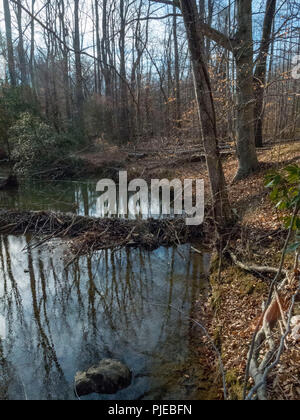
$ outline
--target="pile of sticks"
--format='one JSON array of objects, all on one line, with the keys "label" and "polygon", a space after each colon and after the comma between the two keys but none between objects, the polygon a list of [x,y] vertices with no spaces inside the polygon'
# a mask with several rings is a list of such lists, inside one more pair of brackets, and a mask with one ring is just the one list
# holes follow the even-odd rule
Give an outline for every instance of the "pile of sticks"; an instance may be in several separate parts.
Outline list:
[{"label": "pile of sticks", "polygon": [[162,219],[135,220],[119,219],[103,219],[80,216],[72,214],[58,213],[43,211],[36,212],[30,211],[10,211],[0,210],[0,234],[5,234],[24,235],[29,234],[34,235],[39,238],[41,244],[46,242],[53,238],[59,238],[72,239],[72,246],[78,253],[78,249],[82,254],[97,250],[125,246],[130,246],[143,247],[149,249],[155,249],[161,246],[168,246],[181,244],[189,242],[202,236],[203,231],[201,226],[187,226],[184,218]]}]

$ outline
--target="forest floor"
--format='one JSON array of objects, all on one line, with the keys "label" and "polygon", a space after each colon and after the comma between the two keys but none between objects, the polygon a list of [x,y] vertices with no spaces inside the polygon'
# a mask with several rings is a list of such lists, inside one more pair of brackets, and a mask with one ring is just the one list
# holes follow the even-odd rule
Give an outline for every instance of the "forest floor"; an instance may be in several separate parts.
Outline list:
[{"label": "forest floor", "polygon": [[[262,312],[262,303],[266,300],[270,282],[246,272],[225,261],[220,272],[217,267],[211,276],[211,292],[208,300],[199,296],[198,309],[195,318],[205,324],[220,350],[225,366],[230,399],[241,399],[247,355],[255,327]],[[265,175],[271,171],[280,169],[292,163],[300,163],[300,142],[269,145],[258,152],[261,169],[247,179],[232,185],[231,182],[237,169],[237,161],[231,148],[224,149],[224,169],[229,188],[229,195],[232,206],[239,219],[238,226],[232,234],[228,244],[242,262],[278,267],[286,233],[282,221],[282,214],[274,209],[265,186]],[[96,153],[83,156],[96,166],[103,164],[109,155],[108,167],[127,169],[129,178],[143,178],[147,180],[154,178],[206,179],[207,197],[209,197],[208,179],[201,149],[194,144],[161,144],[153,142],[139,146],[139,150],[128,150],[116,148],[111,153]],[[280,363],[269,377],[268,388],[270,400],[300,400],[300,345],[288,339],[287,346]],[[199,353],[195,355],[201,366],[201,374],[203,380],[203,365],[207,376],[207,387],[201,381],[196,385],[195,398],[222,399],[223,393],[215,355],[208,345],[205,349],[199,344]],[[191,363],[183,372],[183,380],[195,376],[195,363]],[[294,262],[292,257],[288,255],[285,266],[286,270],[292,270]],[[300,315],[300,307],[298,303],[294,315]],[[216,375],[211,375],[213,365]]]},{"label": "forest floor", "polygon": [[[270,279],[263,279],[244,271],[225,260],[219,273],[219,261],[213,266],[210,282],[212,290],[209,300],[204,304],[200,297],[198,306],[199,311],[196,315],[197,319],[205,323],[221,352],[227,374],[227,383],[231,399],[241,399],[243,394],[243,386],[247,357],[252,337],[262,312],[262,303],[267,300]],[[241,261],[250,264],[279,267],[281,253],[287,233],[283,226],[282,214],[275,209],[269,198],[265,185],[265,175],[271,171],[280,169],[292,163],[300,163],[300,143],[275,146],[259,152],[260,171],[247,179],[233,185],[229,185],[237,169],[237,163],[234,157],[226,159],[224,163],[224,168],[229,187],[229,195],[232,205],[239,217],[239,223],[228,244]],[[278,366],[270,375],[268,384],[269,398],[275,400],[300,400],[300,344],[288,339],[287,347]],[[208,375],[210,365],[217,362],[213,352],[207,349],[205,359],[208,363]],[[285,269],[292,271],[294,266],[294,258],[291,254],[286,257]],[[223,398],[220,374],[215,376],[215,385],[220,384],[218,398]],[[190,168],[188,172],[180,168],[182,176],[195,176],[194,168]],[[294,309],[294,315],[300,315],[300,304]],[[205,170],[200,176],[206,177]],[[201,357],[203,362],[203,348]]]}]

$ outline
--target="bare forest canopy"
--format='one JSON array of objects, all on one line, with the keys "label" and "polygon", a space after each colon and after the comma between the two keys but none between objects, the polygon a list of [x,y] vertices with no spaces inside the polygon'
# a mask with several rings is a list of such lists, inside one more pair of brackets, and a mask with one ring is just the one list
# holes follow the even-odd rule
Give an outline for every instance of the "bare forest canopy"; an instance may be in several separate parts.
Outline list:
[{"label": "bare forest canopy", "polygon": [[[106,140],[125,143],[153,136],[166,136],[199,138],[199,122],[195,100],[191,62],[188,52],[188,43],[179,2],[138,0],[56,0],[52,1],[36,0],[1,0],[0,11],[0,57],[1,61],[0,76],[3,84],[14,86],[27,85],[31,87],[41,112],[57,130],[66,130],[75,125],[80,127],[88,137],[102,137]],[[291,76],[293,57],[299,53],[299,22],[300,6],[298,1],[288,0],[267,1],[261,0],[246,1],[253,4],[251,19],[247,24],[252,23],[254,55],[252,72],[257,74],[259,84],[266,88],[263,112],[264,117],[263,134],[264,139],[299,137],[297,115],[299,108],[299,85]],[[246,2],[227,0],[197,0],[199,15],[205,29],[204,48],[215,102],[219,138],[233,142],[236,138],[238,98],[237,64],[233,46],[239,39],[239,8]],[[270,8],[275,7],[269,30],[264,24],[268,3]],[[269,40],[267,47],[262,42],[264,29]],[[266,75],[259,65],[266,59]]]}]

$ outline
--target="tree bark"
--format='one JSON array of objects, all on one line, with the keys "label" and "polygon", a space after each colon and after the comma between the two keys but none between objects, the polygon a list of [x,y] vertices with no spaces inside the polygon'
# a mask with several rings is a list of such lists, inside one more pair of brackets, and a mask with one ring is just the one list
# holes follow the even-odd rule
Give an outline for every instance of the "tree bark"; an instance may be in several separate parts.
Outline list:
[{"label": "tree bark", "polygon": [[179,50],[177,30],[177,23],[176,8],[174,5],[173,10],[174,15],[173,20],[173,26],[174,48],[174,65],[175,87],[175,96],[176,100],[175,109],[175,123],[178,128],[181,128],[181,105],[180,82],[180,67]]},{"label": "tree bark", "polygon": [[96,33],[96,48],[97,52],[96,71],[96,93],[102,94],[101,93],[101,70],[100,66],[101,56],[101,50],[100,29],[99,8],[98,0],[95,0],[95,19],[96,29],[95,27]]},{"label": "tree bark", "polygon": [[63,79],[64,83],[65,105],[65,110],[68,123],[71,119],[71,108],[70,104],[71,100],[70,86],[69,73],[69,60],[68,39],[68,29],[66,28],[65,19],[66,15],[65,6],[65,0],[59,0],[59,16],[61,31],[62,33],[63,45],[61,45],[61,49],[63,58]]},{"label": "tree bark", "polygon": [[128,97],[128,89],[126,81],[126,61],[125,50],[126,48],[125,43],[126,21],[126,13],[124,0],[120,0],[120,15],[121,23],[119,44],[120,54],[120,115],[120,119],[119,123],[120,129],[120,140],[122,144],[127,143],[130,139],[130,125],[129,120]]},{"label": "tree bark", "polygon": [[25,54],[24,47],[23,35],[22,20],[22,14],[21,1],[23,0],[19,0],[18,2],[16,14],[17,18],[18,32],[19,41],[18,42],[18,50],[19,62],[21,78],[21,84],[25,86],[28,82]]},{"label": "tree bark", "polygon": [[[239,168],[235,177],[235,181],[245,178],[258,169],[258,162],[255,145],[254,114],[255,101],[253,83],[253,54],[252,17],[252,0],[236,0],[238,29],[236,36],[232,39],[221,32],[213,28],[208,24],[201,22],[199,30],[201,32],[198,41],[203,43],[203,36],[207,37],[234,54],[236,62],[237,72],[237,103],[238,107],[237,112],[237,152],[239,164]],[[155,2],[173,5],[180,8],[183,15],[182,6],[182,2],[177,0],[150,0]],[[196,5],[194,12],[199,19],[199,13]]]},{"label": "tree bark", "polygon": [[75,26],[74,41],[75,61],[76,83],[75,89],[76,103],[76,113],[78,118],[77,123],[81,131],[83,132],[83,104],[84,100],[83,91],[83,81],[82,72],[81,55],[80,38],[79,15],[79,0],[74,0],[74,12]]},{"label": "tree bark", "polygon": [[5,21],[6,39],[7,45],[8,69],[9,69],[10,82],[13,87],[15,87],[17,83],[17,80],[15,66],[14,54],[12,36],[11,16],[9,2],[8,0],[3,0],[4,13]]},{"label": "tree bark", "polygon": [[237,8],[238,30],[237,35],[238,45],[234,52],[236,61],[237,71],[237,151],[239,163],[239,168],[235,178],[236,181],[246,177],[257,170],[258,166],[257,156],[255,147],[254,124],[254,108],[255,102],[253,84],[253,45],[252,22],[252,1],[246,0],[237,0]]},{"label": "tree bark", "polygon": [[[30,51],[29,68],[31,84],[35,96],[36,98],[36,88],[35,77],[34,66],[35,46],[35,22],[33,18],[31,18],[31,38]],[[31,11],[34,16],[35,6],[35,1],[37,0],[32,0],[31,3]]]},{"label": "tree bark", "polygon": [[271,39],[272,29],[276,11],[276,0],[267,0],[265,17],[264,20],[263,31],[259,54],[256,66],[254,77],[255,96],[256,100],[255,107],[255,139],[256,147],[263,147],[263,110],[265,86],[266,82],[267,66],[267,61]]},{"label": "tree bark", "polygon": [[226,189],[225,180],[220,155],[217,138],[216,117],[209,76],[202,47],[203,43],[203,38],[199,16],[197,9],[196,0],[180,0],[180,4],[184,20],[192,63],[194,78],[194,83],[200,121],[202,129],[203,141],[206,157],[207,166],[209,175],[213,204],[214,216],[216,223],[217,230],[220,232],[229,222],[231,218],[231,213]]}]

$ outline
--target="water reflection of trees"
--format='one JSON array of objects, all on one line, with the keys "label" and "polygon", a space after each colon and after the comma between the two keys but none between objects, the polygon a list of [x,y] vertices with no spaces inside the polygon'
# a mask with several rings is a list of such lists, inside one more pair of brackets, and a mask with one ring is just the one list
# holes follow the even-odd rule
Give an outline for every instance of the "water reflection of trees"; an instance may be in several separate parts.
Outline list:
[{"label": "water reflection of trees", "polygon": [[24,181],[18,190],[12,190],[0,191],[0,199],[1,207],[5,208],[25,210],[51,210],[56,211],[71,212],[87,216],[92,216],[96,215],[96,205],[97,201],[96,182],[83,182],[61,181],[32,181],[28,182]]},{"label": "water reflection of trees", "polygon": [[133,250],[127,249],[115,252],[107,250],[82,258],[66,268],[62,249],[56,245],[51,253],[46,249],[33,249],[26,252],[21,251],[29,242],[29,238],[0,237],[0,314],[6,317],[8,329],[7,337],[3,342],[1,357],[21,376],[29,398],[72,398],[72,379],[77,370],[83,369],[104,357],[114,357],[122,359],[132,367],[141,371],[146,368],[151,370],[152,363],[163,363],[188,351],[189,325],[184,316],[169,308],[171,304],[184,310],[193,311],[193,302],[203,278],[201,258],[195,256],[189,247],[184,247],[179,253],[174,249],[161,249],[151,253],[138,249]]},{"label": "water reflection of trees", "polygon": [[[99,206],[98,198],[99,194],[96,190],[96,182],[78,181],[46,181],[32,180],[29,182],[24,180],[19,189],[0,191],[0,199],[1,207],[10,209],[29,210],[46,210],[68,212],[86,216],[106,217],[107,213],[105,206]],[[135,194],[131,193],[128,196],[128,203],[117,200],[117,212],[119,216],[125,217],[123,213],[127,214],[127,208],[129,213],[128,218],[142,217],[147,219],[150,215],[149,201],[136,203],[134,199]],[[161,211],[161,203],[157,202],[154,206]],[[157,217],[159,214],[151,216]]]}]

